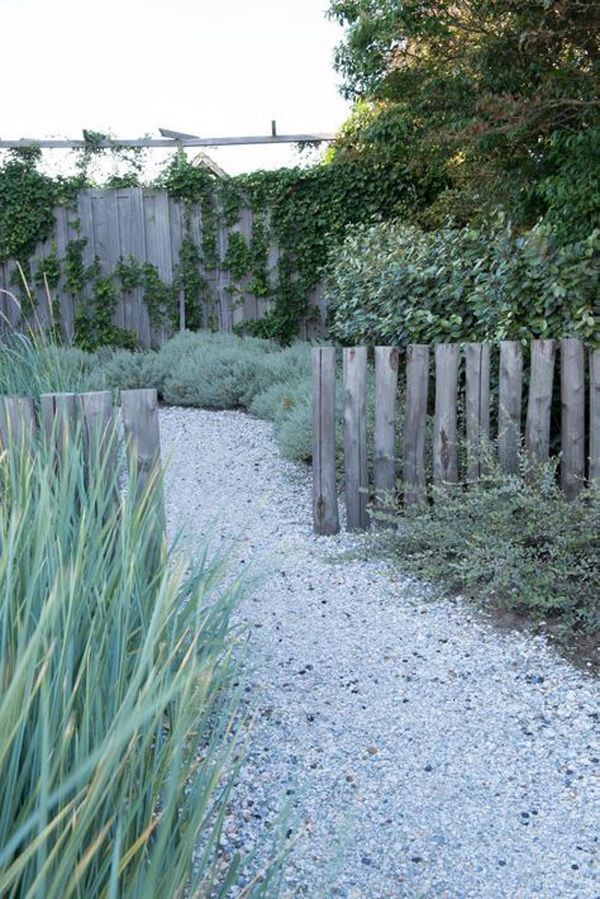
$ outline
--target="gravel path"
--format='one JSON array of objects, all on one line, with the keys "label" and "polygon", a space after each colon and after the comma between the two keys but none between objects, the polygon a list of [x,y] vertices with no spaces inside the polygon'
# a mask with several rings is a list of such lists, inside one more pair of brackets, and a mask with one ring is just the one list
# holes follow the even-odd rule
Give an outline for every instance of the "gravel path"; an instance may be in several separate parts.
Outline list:
[{"label": "gravel path", "polygon": [[463,604],[434,600],[421,585],[380,563],[342,560],[339,553],[351,545],[350,537],[316,538],[311,533],[309,474],[279,457],[269,425],[236,412],[210,412],[171,408],[160,411],[163,452],[172,457],[168,489],[169,520],[187,529],[191,547],[210,538],[217,547],[237,539],[232,565],[266,572],[265,579],[239,612],[252,628],[253,690],[257,713],[249,757],[227,825],[226,846],[253,847],[286,802],[292,803],[294,845],[286,871],[284,896],[360,899],[436,897],[545,897],[600,897],[600,709],[598,684],[555,656],[540,639],[516,633],[498,633]]}]

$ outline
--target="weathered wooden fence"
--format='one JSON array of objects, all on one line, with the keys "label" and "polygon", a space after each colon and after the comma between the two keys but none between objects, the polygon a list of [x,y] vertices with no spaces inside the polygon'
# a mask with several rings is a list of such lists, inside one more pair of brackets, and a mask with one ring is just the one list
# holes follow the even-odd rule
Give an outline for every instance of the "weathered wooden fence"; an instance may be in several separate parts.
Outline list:
[{"label": "weathered wooden fence", "polygon": [[[59,464],[68,442],[78,439],[85,455],[86,464],[98,469],[103,465],[111,477],[116,460],[106,457],[106,453],[114,453],[115,446],[113,436],[117,422],[111,391],[80,393],[54,393],[41,395],[38,415],[32,398],[21,396],[0,396],[0,450],[14,446],[31,451],[38,436],[49,442]],[[157,395],[155,389],[122,390],[122,425],[126,443],[129,475],[139,492],[144,491],[152,480],[156,482],[153,499],[158,529],[164,533],[164,510],[160,487],[160,442]]]},{"label": "weathered wooden fence", "polygon": [[[203,310],[204,323],[229,332],[235,325],[262,318],[269,309],[269,300],[253,295],[249,275],[235,283],[225,263],[230,235],[240,233],[250,245],[253,226],[253,212],[242,208],[236,223],[229,227],[220,218],[204,221],[200,205],[195,205],[186,213],[182,204],[163,191],[137,188],[111,190],[87,190],[80,192],[72,209],[61,207],[55,208],[55,229],[48,239],[37,246],[29,265],[31,276],[30,285],[40,322],[47,324],[51,319],[46,291],[40,274],[44,269],[44,261],[53,255],[63,262],[76,241],[82,242],[82,263],[88,269],[97,259],[101,276],[113,276],[120,258],[127,260],[132,257],[140,263],[154,266],[161,281],[168,285],[175,284],[184,239],[191,240],[201,259],[205,233],[208,228],[215,243],[216,267],[208,268],[200,261],[196,272],[205,284]],[[135,334],[141,346],[158,346],[171,335],[171,329],[152,322],[142,285],[123,291],[115,278],[118,295],[114,316],[114,324]],[[19,278],[16,261],[0,264],[0,326],[20,327],[22,320],[20,309],[7,293],[19,293]],[[68,278],[63,276],[52,293],[63,337],[69,341],[73,338],[76,307],[83,298],[70,292]],[[268,251],[268,266],[271,283],[276,281],[279,249],[273,244]],[[300,337],[307,338],[319,332],[319,324],[309,316],[300,326]],[[323,315],[321,289],[317,288],[306,297],[310,307],[318,310],[317,320]],[[180,290],[178,300],[178,319],[180,329],[186,326],[184,294]],[[89,284],[84,287],[84,298],[89,298],[93,285]]]},{"label": "weathered wooden fence", "polygon": [[[372,486],[379,502],[395,491],[399,476],[405,505],[424,501],[429,480],[440,489],[464,479],[467,483],[477,481],[484,473],[492,442],[495,438],[500,466],[508,473],[516,472],[521,441],[534,459],[543,464],[549,457],[557,349],[560,357],[560,402],[561,485],[568,499],[574,499],[587,482],[600,477],[600,350],[587,350],[579,339],[531,341],[528,370],[524,372],[524,355],[521,343],[503,340],[497,349],[486,343],[464,344],[464,394],[460,345],[444,344],[434,346],[409,345],[405,354],[404,398],[401,467],[397,470],[396,447],[400,351],[392,347],[375,347],[375,408],[373,446],[373,486],[369,480],[367,432],[367,347],[356,347],[343,349],[343,427],[346,521],[349,531],[368,527],[367,505]],[[333,347],[313,348],[313,520],[316,533],[331,534],[340,530],[336,484],[335,409],[336,351]],[[426,466],[431,365],[434,371],[432,454],[431,470]],[[498,355],[497,399],[491,396],[491,364]],[[464,471],[458,470],[463,439],[467,448]],[[498,432],[491,434],[490,421],[494,411]],[[527,398],[523,396],[527,376]],[[586,404],[586,382],[590,387]],[[464,420],[464,434],[458,426]]]}]

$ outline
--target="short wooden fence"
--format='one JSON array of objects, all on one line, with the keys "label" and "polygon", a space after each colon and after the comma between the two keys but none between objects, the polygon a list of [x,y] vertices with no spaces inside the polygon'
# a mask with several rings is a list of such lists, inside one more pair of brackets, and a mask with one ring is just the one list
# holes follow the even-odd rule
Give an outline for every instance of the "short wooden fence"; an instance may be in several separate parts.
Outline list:
[{"label": "short wooden fence", "polygon": [[[116,417],[111,390],[78,394],[72,393],[49,393],[41,396],[39,406],[39,423],[33,398],[21,396],[0,396],[0,449],[12,446],[32,446],[39,427],[45,439],[54,443],[58,460],[68,440],[79,432],[89,465],[95,463],[93,456],[111,436],[116,423]],[[160,469],[160,439],[157,394],[153,388],[121,391],[121,406],[123,429],[126,443],[129,474],[134,475],[138,491],[143,491]],[[162,519],[162,499],[156,512]]]},{"label": "short wooden fence", "polygon": [[[556,354],[560,351],[561,441],[561,485],[568,499],[575,498],[588,480],[600,478],[600,349],[587,351],[580,339],[534,340],[530,344],[529,381],[524,434],[525,448],[540,464],[548,460],[550,448],[551,418]],[[336,351],[334,347],[313,348],[313,519],[315,532],[328,535],[339,531],[335,451],[336,412],[335,407]],[[361,346],[343,349],[343,425],[346,519],[349,531],[368,527],[369,477],[367,447],[367,347]],[[407,505],[423,501],[427,487],[426,452],[430,367],[430,346],[410,345],[406,348],[402,464],[403,501]],[[432,481],[439,488],[459,482],[459,418],[461,345],[440,343],[433,348],[435,377],[432,452]],[[400,352],[396,347],[375,346],[374,490],[380,500],[396,491],[396,428]],[[465,374],[464,415],[466,422],[466,482],[474,482],[482,475],[490,443],[491,394],[490,390],[491,344],[471,343],[464,345]],[[508,473],[516,472],[522,439],[524,365],[523,348],[520,342],[504,341],[499,343],[497,452],[500,466]],[[588,360],[589,412],[586,429],[586,355]]]}]

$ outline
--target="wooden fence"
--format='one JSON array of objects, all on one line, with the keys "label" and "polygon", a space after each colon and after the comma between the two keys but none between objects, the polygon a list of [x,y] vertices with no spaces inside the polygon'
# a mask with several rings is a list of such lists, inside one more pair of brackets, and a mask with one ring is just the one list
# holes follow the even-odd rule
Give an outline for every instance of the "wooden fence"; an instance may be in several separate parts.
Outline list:
[{"label": "wooden fence", "polygon": [[[38,436],[49,442],[56,454],[58,464],[69,441],[79,436],[85,455],[87,465],[96,466],[104,464],[111,475],[111,462],[96,458],[96,454],[114,451],[113,433],[117,424],[111,391],[80,393],[54,393],[41,395],[38,414],[32,398],[19,396],[0,396],[0,450],[14,446],[32,448]],[[153,388],[121,391],[123,430],[127,447],[128,470],[139,492],[145,491],[151,481],[157,481],[157,494],[154,498],[158,530],[164,532],[164,508],[159,484],[161,459],[157,393]]]},{"label": "wooden fence", "polygon": [[[28,266],[32,276],[30,286],[40,321],[46,325],[51,319],[46,292],[40,274],[44,269],[44,261],[53,254],[63,263],[74,241],[83,241],[82,263],[88,269],[97,259],[101,276],[114,276],[120,257],[127,261],[131,256],[140,263],[154,266],[161,281],[168,285],[174,285],[184,238],[190,238],[201,259],[205,227],[215,228],[217,266],[209,269],[199,262],[197,273],[205,284],[205,300],[202,311],[204,323],[229,332],[235,325],[262,318],[269,309],[269,300],[255,296],[251,291],[251,276],[246,276],[235,284],[225,263],[231,234],[241,234],[250,245],[253,226],[253,212],[241,208],[237,223],[229,227],[217,216],[217,221],[204,222],[200,207],[196,205],[186,214],[182,204],[163,191],[137,188],[111,190],[87,190],[80,192],[72,209],[61,207],[55,208],[55,230],[47,240],[37,246]],[[118,294],[113,323],[135,334],[141,347],[158,346],[172,334],[169,328],[152,322],[141,285],[125,292],[115,277]],[[8,323],[13,329],[23,324],[20,309],[7,293],[19,293],[19,278],[16,261],[0,264],[0,329]],[[69,342],[73,337],[76,308],[82,297],[72,295],[65,273],[52,293],[63,337]],[[279,254],[278,246],[270,245],[268,252],[269,277],[272,284],[276,283]],[[299,337],[306,338],[319,333],[319,324],[310,315],[300,326]],[[308,306],[318,310],[317,320],[323,315],[321,288],[317,288],[307,295]],[[181,290],[178,297],[180,329],[186,326],[184,294]],[[88,283],[82,293],[89,299],[93,285]]]},{"label": "wooden fence", "polygon": [[[511,341],[500,342],[497,355],[490,343],[464,344],[464,358],[458,344],[439,344],[433,348],[434,386],[430,391],[430,347],[412,344],[406,349],[403,391],[399,391],[400,351],[393,347],[375,347],[375,405],[373,447],[373,486],[369,480],[367,430],[367,347],[356,347],[343,349],[343,429],[346,520],[349,531],[368,527],[367,505],[372,485],[378,502],[396,491],[399,474],[405,506],[425,500],[428,480],[441,489],[462,479],[472,483],[483,475],[494,436],[500,465],[508,474],[516,471],[523,437],[526,450],[541,464],[549,458],[557,349],[560,357],[560,403],[561,485],[568,499],[575,498],[588,480],[600,478],[600,349],[586,351],[580,339],[531,341],[528,367],[526,371],[522,344]],[[313,348],[313,524],[317,534],[332,534],[340,530],[336,483],[335,412],[336,352],[334,347]],[[396,447],[398,396],[404,396],[401,470],[397,472]],[[430,392],[433,396],[433,432],[431,438],[432,470],[426,467]],[[498,354],[497,396],[491,397],[491,367]],[[460,447],[464,439],[466,447],[465,471],[459,471]],[[497,433],[491,434],[490,419],[496,411]],[[529,384],[524,404],[524,384]],[[586,404],[586,382],[590,388]],[[458,424],[464,421],[464,434]]]}]

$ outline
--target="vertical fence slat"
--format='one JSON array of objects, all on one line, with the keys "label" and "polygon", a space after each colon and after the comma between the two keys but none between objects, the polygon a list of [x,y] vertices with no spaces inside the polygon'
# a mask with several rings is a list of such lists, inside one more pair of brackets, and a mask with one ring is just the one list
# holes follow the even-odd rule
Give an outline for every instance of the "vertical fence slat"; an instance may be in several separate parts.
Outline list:
[{"label": "vertical fence slat", "polygon": [[59,460],[65,451],[68,440],[74,436],[77,426],[77,404],[76,393],[53,393],[51,394],[43,394],[40,398],[42,422],[44,433],[49,444],[53,443]]},{"label": "vertical fence slat", "polygon": [[470,343],[465,346],[466,372],[466,419],[467,441],[467,477],[469,481],[477,481],[484,472],[484,454],[489,443],[490,431],[490,345],[482,343]]},{"label": "vertical fence slat", "polygon": [[526,429],[526,450],[540,463],[547,461],[549,454],[549,448],[551,413],[556,342],[550,338],[549,340],[534,340],[531,344],[531,367]]},{"label": "vertical fence slat", "polygon": [[433,446],[433,476],[434,484],[439,487],[458,482],[457,431],[457,407],[459,348],[454,344],[440,344],[435,347],[436,378],[435,391],[435,408]]},{"label": "vertical fence slat", "polygon": [[136,470],[138,491],[143,492],[151,479],[156,477],[160,464],[160,436],[158,412],[157,391],[151,387],[145,389],[125,390],[121,392],[123,425],[128,451],[130,473]]},{"label": "vertical fence slat", "polygon": [[377,499],[382,502],[386,496],[394,492],[396,484],[395,448],[396,444],[396,409],[399,353],[397,348],[392,347],[378,346],[375,350],[375,423],[374,446],[374,482]]},{"label": "vertical fence slat", "polygon": [[409,505],[424,500],[426,493],[425,451],[429,370],[429,347],[425,345],[409,345],[407,349],[406,370],[406,392],[403,449],[403,470],[404,504]]},{"label": "vertical fence slat", "polygon": [[367,347],[350,347],[343,350],[344,417],[344,450],[347,526],[348,530],[364,529],[368,525],[367,502],[368,481],[366,427],[366,391]]},{"label": "vertical fence slat", "polygon": [[86,392],[78,396],[78,400],[83,432],[85,450],[90,466],[97,466],[103,464],[109,464],[103,458],[104,454],[110,450],[110,440],[112,435],[113,419],[113,404],[111,391]]},{"label": "vertical fence slat", "polygon": [[561,448],[562,452],[561,465],[561,486],[568,500],[575,498],[583,487],[585,474],[585,355],[582,341],[574,338],[564,338],[560,344],[561,374]]},{"label": "vertical fence slat", "polygon": [[336,426],[335,403],[335,349],[331,347],[317,347],[312,349],[313,392],[313,523],[315,532],[322,535],[330,535],[339,532],[339,521],[337,497],[335,465],[335,434]]},{"label": "vertical fence slat", "polygon": [[0,448],[8,448],[10,444],[20,445],[27,445],[32,439],[35,434],[36,429],[35,414],[33,401],[30,397],[10,396],[2,396],[0,400]]},{"label": "vertical fence slat", "polygon": [[500,466],[508,473],[516,473],[518,466],[518,455],[520,446],[521,432],[523,358],[522,347],[518,341],[500,341],[498,436],[498,455]]},{"label": "vertical fence slat", "polygon": [[590,412],[589,453],[590,457],[589,468],[589,480],[600,479],[600,349],[590,350]]}]

